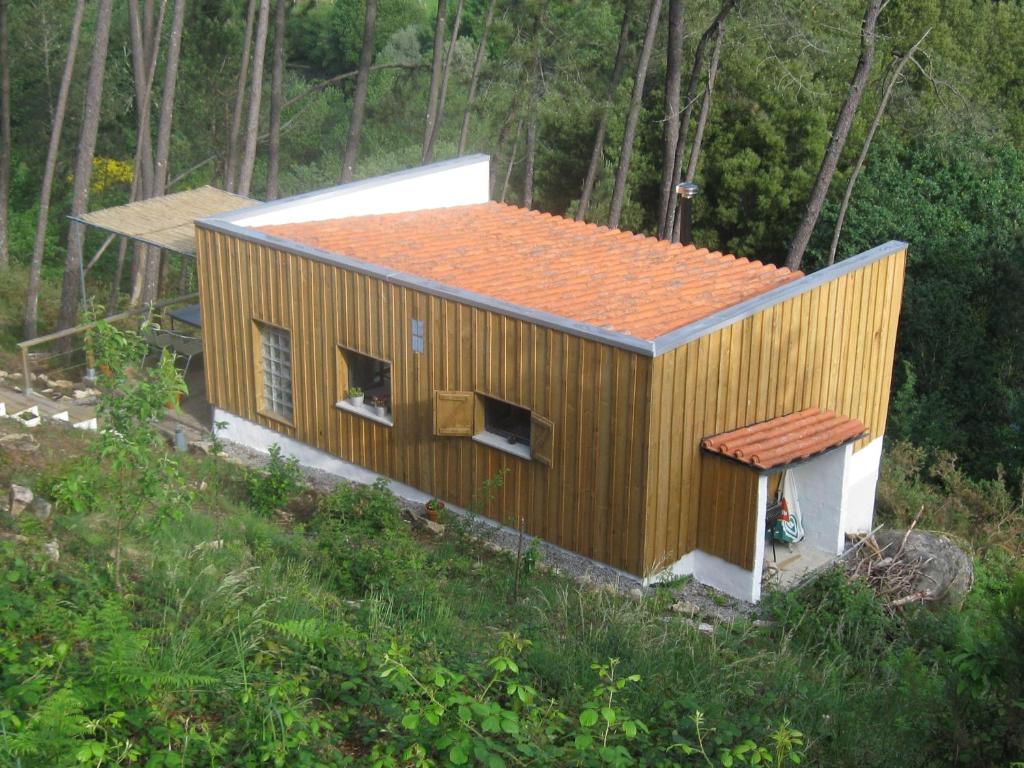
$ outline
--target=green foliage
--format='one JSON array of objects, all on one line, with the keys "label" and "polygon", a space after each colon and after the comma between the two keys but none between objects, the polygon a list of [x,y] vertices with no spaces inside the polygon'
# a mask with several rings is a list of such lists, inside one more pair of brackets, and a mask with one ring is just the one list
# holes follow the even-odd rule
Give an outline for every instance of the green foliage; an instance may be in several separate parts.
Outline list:
[{"label": "green foliage", "polygon": [[246,481],[249,497],[249,502],[253,509],[262,515],[269,516],[280,510],[302,487],[301,480],[302,474],[296,458],[283,456],[280,446],[275,443],[269,449],[270,459],[264,470],[252,469],[247,472]]},{"label": "green foliage", "polygon": [[1024,289],[1024,159],[1018,149],[994,143],[968,128],[902,142],[886,137],[877,141],[850,208],[839,256],[855,253],[891,236],[910,241],[909,262],[897,347],[897,362],[890,434],[933,451],[940,449],[960,456],[967,470],[977,476],[992,476],[1001,463],[1014,477],[1024,462],[1024,318],[1017,298]]}]

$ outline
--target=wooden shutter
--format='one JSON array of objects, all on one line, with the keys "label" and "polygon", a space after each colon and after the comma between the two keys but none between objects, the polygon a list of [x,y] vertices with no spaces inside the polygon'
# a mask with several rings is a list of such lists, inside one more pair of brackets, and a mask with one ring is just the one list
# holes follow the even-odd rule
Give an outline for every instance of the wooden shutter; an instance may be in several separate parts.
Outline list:
[{"label": "wooden shutter", "polygon": [[552,466],[554,447],[553,423],[544,417],[531,413],[531,429],[530,446],[532,458],[549,467]]},{"label": "wooden shutter", "polygon": [[438,436],[472,436],[474,432],[474,393],[459,391],[434,391],[434,434]]}]

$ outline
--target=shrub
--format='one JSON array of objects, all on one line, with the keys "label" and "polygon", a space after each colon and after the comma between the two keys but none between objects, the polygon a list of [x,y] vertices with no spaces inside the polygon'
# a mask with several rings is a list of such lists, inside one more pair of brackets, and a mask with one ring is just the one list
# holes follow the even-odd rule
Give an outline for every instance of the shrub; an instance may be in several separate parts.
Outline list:
[{"label": "shrub", "polygon": [[255,511],[266,516],[271,515],[281,509],[302,487],[301,481],[302,475],[297,459],[293,457],[284,457],[279,446],[275,444],[269,448],[270,460],[265,471],[254,469],[247,472],[246,480],[250,504]]}]

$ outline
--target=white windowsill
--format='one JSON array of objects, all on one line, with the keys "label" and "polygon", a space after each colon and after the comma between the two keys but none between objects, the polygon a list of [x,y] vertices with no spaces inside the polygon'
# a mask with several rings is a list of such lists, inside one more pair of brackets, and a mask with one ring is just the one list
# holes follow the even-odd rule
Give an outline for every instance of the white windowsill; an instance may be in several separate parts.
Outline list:
[{"label": "white windowsill", "polygon": [[530,447],[520,443],[509,443],[507,438],[485,431],[473,435],[472,440],[498,450],[508,453],[525,460],[531,460],[532,454]]},{"label": "white windowsill", "polygon": [[336,408],[348,412],[389,427],[393,427],[393,420],[388,416],[379,416],[366,405],[356,406],[346,400],[340,400],[335,403]]}]

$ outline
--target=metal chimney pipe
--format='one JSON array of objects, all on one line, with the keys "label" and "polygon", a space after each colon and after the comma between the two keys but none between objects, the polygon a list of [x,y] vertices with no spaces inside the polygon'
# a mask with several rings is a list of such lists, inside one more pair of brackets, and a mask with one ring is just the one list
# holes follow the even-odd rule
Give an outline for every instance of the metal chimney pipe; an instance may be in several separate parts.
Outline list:
[{"label": "metal chimney pipe", "polygon": [[682,182],[675,187],[675,191],[678,198],[677,229],[673,234],[672,241],[687,245],[692,244],[692,201],[699,193],[699,186],[691,182]]}]

